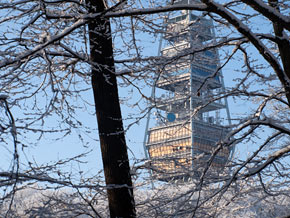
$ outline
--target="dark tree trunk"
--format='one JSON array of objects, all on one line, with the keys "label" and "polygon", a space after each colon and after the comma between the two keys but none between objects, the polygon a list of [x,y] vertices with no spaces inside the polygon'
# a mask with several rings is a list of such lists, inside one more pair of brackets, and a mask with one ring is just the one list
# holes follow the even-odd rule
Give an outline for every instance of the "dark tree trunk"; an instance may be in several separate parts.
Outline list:
[{"label": "dark tree trunk", "polygon": [[[290,44],[288,40],[287,39],[283,39],[283,33],[284,29],[282,25],[277,22],[273,22],[273,24],[274,32],[278,39],[278,46],[279,52],[281,59],[283,67],[285,74],[284,76],[289,78],[286,81],[286,82],[283,82],[283,79],[281,82],[284,87],[286,94],[285,94],[288,101],[289,107],[290,105],[290,85],[287,81],[290,79]],[[279,5],[278,7],[279,4],[278,0],[270,0],[268,1],[270,5],[270,6],[274,8],[278,11],[280,12]],[[281,41],[280,39],[281,37]]]},{"label": "dark tree trunk", "polygon": [[[109,19],[101,17],[96,18],[88,24],[90,41],[90,59],[93,63],[92,70],[92,86],[94,94],[95,106],[98,125],[101,148],[104,169],[105,179],[108,188],[107,192],[111,217],[135,217],[135,204],[127,150],[123,127],[122,118],[120,107],[118,92],[117,82],[115,73],[110,23]],[[90,13],[100,13],[106,10],[103,0],[86,0]]]}]

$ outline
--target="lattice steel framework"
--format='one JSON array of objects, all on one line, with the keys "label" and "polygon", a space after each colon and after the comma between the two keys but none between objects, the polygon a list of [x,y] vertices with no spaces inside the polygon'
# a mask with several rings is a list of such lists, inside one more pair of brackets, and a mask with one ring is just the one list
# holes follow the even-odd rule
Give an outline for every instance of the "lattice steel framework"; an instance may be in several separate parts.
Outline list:
[{"label": "lattice steel framework", "polygon": [[[199,175],[206,166],[219,141],[223,140],[230,130],[227,126],[230,124],[230,115],[227,100],[218,98],[224,90],[224,84],[222,75],[219,70],[219,56],[216,48],[208,49],[208,45],[215,41],[214,27],[212,21],[201,16],[197,16],[188,11],[184,11],[176,16],[166,18],[165,32],[160,41],[160,55],[164,57],[167,62],[161,70],[156,79],[156,84],[153,88],[152,93],[152,107],[155,106],[156,110],[154,114],[156,121],[153,127],[149,128],[150,114],[148,117],[144,140],[144,147],[146,156],[151,162],[153,177],[159,180],[168,181],[173,179],[194,177]],[[216,175],[223,170],[226,163],[232,154],[233,149],[225,148],[217,153],[209,169],[210,174]],[[186,3],[188,0],[183,0],[178,3]]]}]

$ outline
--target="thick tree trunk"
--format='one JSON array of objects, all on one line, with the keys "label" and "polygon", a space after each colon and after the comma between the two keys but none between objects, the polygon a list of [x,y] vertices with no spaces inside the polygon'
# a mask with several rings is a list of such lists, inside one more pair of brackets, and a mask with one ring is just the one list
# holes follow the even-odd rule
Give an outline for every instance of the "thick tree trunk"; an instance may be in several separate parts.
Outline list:
[{"label": "thick tree trunk", "polygon": [[[108,188],[107,192],[111,217],[135,217],[135,207],[129,163],[125,138],[119,101],[117,82],[115,73],[110,23],[109,19],[100,17],[90,22],[88,26],[89,30],[90,44],[90,57],[93,64],[92,69],[92,84],[94,95],[96,114],[97,117],[102,156],[106,183]],[[106,8],[103,0],[86,0],[90,13],[104,12]]]},{"label": "thick tree trunk", "polygon": [[[289,104],[290,106],[290,85],[288,81],[289,81],[290,79],[290,44],[288,39],[282,37],[286,37],[283,34],[284,29],[282,25],[277,22],[273,22],[273,26],[275,35],[279,39],[278,41],[277,45],[278,44],[279,53],[281,58],[282,63],[285,74],[284,76],[288,78],[288,80],[286,78],[286,82],[283,82],[283,79],[281,82],[284,87],[285,91],[286,94],[285,94]],[[279,12],[280,12],[280,10],[278,4],[278,0],[270,0],[268,1],[270,5],[270,6],[274,8]],[[280,41],[279,37],[280,38],[282,39]]]}]

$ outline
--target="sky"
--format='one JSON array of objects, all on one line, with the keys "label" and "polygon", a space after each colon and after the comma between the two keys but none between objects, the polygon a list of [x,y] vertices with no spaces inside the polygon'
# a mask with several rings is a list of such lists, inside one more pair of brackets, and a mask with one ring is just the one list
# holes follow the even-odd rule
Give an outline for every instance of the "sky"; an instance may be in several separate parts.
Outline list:
[{"label": "sky", "polygon": [[[32,146],[24,150],[25,152],[21,154],[20,159],[25,160],[27,156],[29,160],[39,164],[60,160],[64,158],[68,158],[79,155],[82,152],[92,151],[86,158],[87,163],[83,164],[75,163],[67,167],[68,172],[70,169],[84,171],[92,174],[102,169],[102,163],[99,143],[97,139],[98,132],[95,130],[95,139],[88,139],[89,144],[85,147],[80,144],[82,144],[77,134],[77,130],[73,130],[73,134],[63,139],[56,141],[51,140],[51,137],[45,137],[40,141],[36,147]],[[137,160],[145,158],[143,147],[143,143],[145,128],[146,118],[143,118],[139,123],[134,125],[126,132],[126,136],[128,148],[128,153],[131,160],[131,166]],[[228,101],[232,118],[236,118],[247,111],[251,105],[251,103],[246,104],[242,102],[229,97]],[[145,53],[148,52],[148,54],[157,55],[159,39],[157,37],[155,41],[150,38],[146,34],[138,36],[140,41],[145,44],[144,49]],[[233,82],[239,72],[232,73],[236,68],[235,63],[232,63],[232,65],[228,65],[223,71],[225,86],[228,87],[233,86],[234,82]],[[11,164],[12,153],[9,153],[4,147],[0,147],[1,156],[1,165],[3,168]],[[133,89],[133,93],[131,93],[131,88],[124,88],[120,87],[119,92],[121,99],[126,98],[128,94],[133,96],[131,102],[139,99],[138,94],[136,89]],[[89,116],[84,112],[77,115],[87,125],[93,127],[97,125],[96,118],[93,116]],[[253,149],[253,145],[249,145],[241,146],[237,148],[235,156],[240,157],[244,156]],[[138,108],[130,108],[122,104],[122,109],[123,117],[126,118],[128,114],[132,112],[138,114]],[[92,92],[86,92],[86,99],[89,99],[89,102],[93,102],[93,97]],[[147,87],[143,87],[142,91],[144,91],[149,97],[150,95],[151,89]],[[132,121],[124,119],[124,125],[127,126]],[[118,44],[118,40],[114,43]],[[35,136],[31,136],[32,139]]]}]

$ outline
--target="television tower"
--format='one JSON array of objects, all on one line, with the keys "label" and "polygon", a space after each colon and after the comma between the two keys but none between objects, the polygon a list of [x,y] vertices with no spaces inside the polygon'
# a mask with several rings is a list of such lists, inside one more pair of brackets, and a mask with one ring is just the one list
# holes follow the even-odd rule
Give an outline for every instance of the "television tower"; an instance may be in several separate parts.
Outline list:
[{"label": "television tower", "polygon": [[[222,74],[219,68],[219,57],[217,48],[208,46],[215,40],[213,21],[202,16],[195,15],[190,11],[183,11],[174,16],[169,16],[166,21],[165,32],[161,38],[160,43],[160,56],[164,57],[165,64],[159,73],[152,91],[152,98],[151,107],[155,109],[154,115],[156,120],[154,124],[150,126],[149,123],[151,119],[149,114],[146,127],[144,141],[144,146],[146,157],[150,160],[153,178],[163,181],[197,177],[208,167],[209,174],[217,176],[223,170],[225,165],[232,155],[233,149],[227,147],[220,150],[212,159],[212,164],[208,165],[210,159],[219,142],[224,139],[230,130],[229,126],[231,122],[229,110],[226,98],[219,98],[225,89]],[[175,1],[175,4],[189,4],[188,0]],[[198,1],[190,0],[190,4]]]}]

